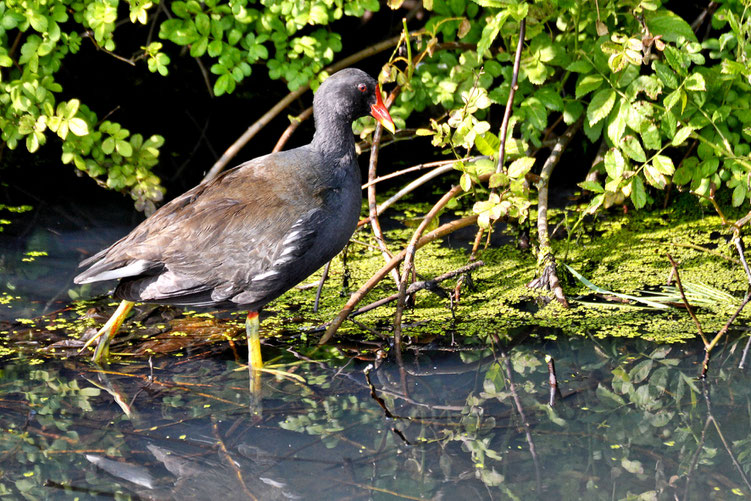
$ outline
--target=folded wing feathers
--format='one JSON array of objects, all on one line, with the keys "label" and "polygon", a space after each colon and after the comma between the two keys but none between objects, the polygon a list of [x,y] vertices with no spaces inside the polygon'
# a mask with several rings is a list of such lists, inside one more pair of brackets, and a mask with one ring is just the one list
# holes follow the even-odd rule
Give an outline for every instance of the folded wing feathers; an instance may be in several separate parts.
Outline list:
[{"label": "folded wing feathers", "polygon": [[96,264],[87,270],[75,277],[74,282],[78,284],[82,284],[138,276],[146,272],[159,266],[159,265],[143,259],[139,259],[120,266],[113,267],[113,263],[104,262],[99,266]]}]

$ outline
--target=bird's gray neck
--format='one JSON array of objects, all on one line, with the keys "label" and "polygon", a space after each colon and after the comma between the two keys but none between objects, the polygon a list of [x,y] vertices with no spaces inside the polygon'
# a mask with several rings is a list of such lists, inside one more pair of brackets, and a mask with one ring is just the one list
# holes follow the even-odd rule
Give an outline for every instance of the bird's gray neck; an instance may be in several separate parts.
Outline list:
[{"label": "bird's gray neck", "polygon": [[311,146],[323,154],[328,160],[341,165],[349,165],[355,160],[355,144],[351,121],[344,121],[339,117],[332,117],[322,114],[316,114],[315,119],[315,125],[316,129]]}]

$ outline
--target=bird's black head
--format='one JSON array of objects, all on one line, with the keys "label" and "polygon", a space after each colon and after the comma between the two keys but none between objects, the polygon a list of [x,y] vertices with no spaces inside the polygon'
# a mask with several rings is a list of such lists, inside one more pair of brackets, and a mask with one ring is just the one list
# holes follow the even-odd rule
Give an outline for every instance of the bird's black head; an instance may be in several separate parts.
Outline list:
[{"label": "bird's black head", "polygon": [[316,115],[316,122],[325,115],[329,119],[349,123],[360,117],[371,114],[388,130],[394,131],[393,122],[383,103],[379,86],[373,78],[363,71],[353,68],[347,68],[332,75],[321,84],[314,97],[314,108]]}]

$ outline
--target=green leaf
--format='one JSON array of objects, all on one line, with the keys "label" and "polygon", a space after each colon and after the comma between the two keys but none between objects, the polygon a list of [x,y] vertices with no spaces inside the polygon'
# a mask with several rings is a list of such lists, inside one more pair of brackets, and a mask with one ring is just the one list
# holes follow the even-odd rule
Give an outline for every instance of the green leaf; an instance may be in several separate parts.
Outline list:
[{"label": "green leaf", "polygon": [[680,17],[671,11],[664,9],[658,11],[645,13],[645,20],[651,34],[656,35],[662,35],[662,39],[669,42],[678,42],[684,39],[692,41],[697,41],[696,37],[690,25]]},{"label": "green leaf", "polygon": [[641,75],[628,85],[627,94],[631,100],[635,99],[641,91],[645,94],[652,100],[656,100],[662,92],[664,83],[654,75]]},{"label": "green leaf", "polygon": [[655,61],[652,63],[652,67],[660,81],[667,87],[674,89],[678,87],[678,78],[674,71],[667,65],[659,61]]},{"label": "green leaf", "polygon": [[[479,135],[475,138],[475,145],[480,153],[487,156],[493,156],[497,155],[500,145],[500,141],[496,135],[491,132],[486,132],[485,134]],[[431,130],[429,135],[433,135],[434,131]],[[420,135],[419,128],[416,134]]]},{"label": "green leaf", "polygon": [[48,21],[47,17],[37,11],[32,10],[28,16],[28,20],[34,30],[38,32],[43,33],[47,31],[48,25]]},{"label": "green leaf", "polygon": [[681,98],[681,94],[683,93],[682,89],[676,89],[666,96],[663,101],[663,105],[667,111],[671,110],[678,102]]},{"label": "green leaf", "polygon": [[219,76],[214,85],[214,92],[216,96],[220,96],[224,94],[227,90],[228,84],[232,79],[230,75],[225,73]]},{"label": "green leaf", "polygon": [[666,137],[674,137],[677,129],[677,119],[675,115],[672,111],[666,110],[663,114],[660,123],[660,127]]},{"label": "green leaf", "polygon": [[586,181],[576,184],[580,187],[585,190],[591,191],[597,193],[604,193],[604,188],[596,181]]},{"label": "green leaf", "polygon": [[460,185],[464,192],[469,192],[472,186],[472,182],[470,174],[466,172],[465,172],[461,175],[460,180]]},{"label": "green leaf", "polygon": [[641,137],[645,148],[653,150],[658,150],[661,146],[661,138],[658,127],[654,123],[650,121],[648,125],[642,128]]},{"label": "green leaf", "polygon": [[629,377],[633,385],[640,383],[645,380],[648,376],[651,370],[653,365],[653,361],[651,359],[647,359],[640,362],[632,368],[629,372]]},{"label": "green leaf", "polygon": [[204,36],[197,41],[191,44],[190,53],[191,57],[199,57],[205,54],[207,50],[208,44],[208,37]]},{"label": "green leaf", "polygon": [[643,208],[646,204],[647,197],[643,182],[639,177],[636,176],[632,178],[631,187],[631,194],[630,196],[635,208],[639,209]]},{"label": "green leaf", "polygon": [[89,132],[87,123],[81,118],[71,118],[68,122],[68,127],[71,132],[75,135],[80,137],[81,136],[86,136]]},{"label": "green leaf", "polygon": [[583,129],[585,134],[590,142],[594,143],[599,139],[601,135],[604,122],[602,120],[593,126],[591,126],[588,120],[585,120],[583,124]]},{"label": "green leaf", "polygon": [[677,131],[671,143],[672,146],[679,146],[685,142],[685,141],[690,135],[693,130],[690,126],[685,126]]},{"label": "green leaf", "polygon": [[591,64],[587,60],[582,59],[575,61],[571,62],[566,68],[567,72],[568,71],[579,73],[587,73],[591,72],[593,68]]},{"label": "green leaf", "polygon": [[494,173],[490,176],[489,183],[489,188],[496,188],[502,186],[506,186],[509,182],[509,178],[506,174],[502,173]]},{"label": "green leaf", "polygon": [[618,103],[613,110],[609,117],[607,129],[607,134],[613,144],[617,144],[621,139],[625,131],[627,119],[631,106],[623,99],[618,99]]},{"label": "green leaf", "polygon": [[208,45],[208,53],[210,57],[217,57],[222,54],[223,44],[221,39],[213,39]]},{"label": "green leaf", "polygon": [[587,111],[587,116],[590,126],[594,125],[605,118],[610,112],[615,102],[616,94],[612,88],[607,88],[601,90],[594,94],[591,101],[588,106]]},{"label": "green leaf", "polygon": [[525,111],[525,117],[530,124],[539,130],[544,130],[547,125],[548,111],[536,97],[529,97],[520,106],[520,110]]},{"label": "green leaf", "polygon": [[651,164],[645,164],[643,173],[644,171],[645,178],[649,184],[659,189],[664,189],[667,184],[666,178]]},{"label": "green leaf", "polygon": [[133,151],[132,147],[128,141],[124,140],[117,140],[115,148],[118,153],[124,157],[129,157],[132,155]]},{"label": "green leaf", "polygon": [[742,205],[746,198],[747,193],[747,189],[744,183],[739,183],[734,189],[732,195],[732,203],[733,207],[738,207]]},{"label": "green leaf", "polygon": [[611,179],[618,179],[622,177],[626,167],[626,162],[623,156],[619,150],[615,148],[611,148],[605,155],[604,160],[604,166],[608,175]]},{"label": "green leaf", "polygon": [[521,157],[510,164],[508,168],[508,176],[513,179],[520,179],[526,175],[526,173],[530,171],[535,162],[535,157]]},{"label": "green leaf", "polygon": [[666,175],[673,175],[675,171],[675,167],[671,158],[663,155],[657,155],[652,159],[652,163],[659,173]]},{"label": "green leaf", "polygon": [[686,76],[690,61],[687,56],[687,55],[677,49],[671,45],[667,45],[663,52],[665,59],[672,69],[674,69],[680,76]]},{"label": "green leaf", "polygon": [[604,81],[603,77],[597,74],[582,74],[577,81],[575,93],[576,100],[600,87]]},{"label": "green leaf", "polygon": [[555,111],[561,111],[564,107],[564,103],[562,98],[559,93],[549,86],[545,86],[533,94],[549,109]]},{"label": "green leaf", "polygon": [[694,73],[685,79],[684,85],[688,90],[697,91],[706,91],[706,84],[703,76],[699,73]]},{"label": "green leaf", "polygon": [[609,57],[608,61],[608,65],[610,69],[613,73],[617,73],[624,69],[628,63],[626,59],[623,54],[614,54]]},{"label": "green leaf", "polygon": [[673,183],[677,185],[683,185],[691,181],[693,177],[693,171],[689,167],[684,165],[678,168],[675,172],[672,178]]},{"label": "green leaf", "polygon": [[492,45],[499,33],[501,28],[506,21],[510,14],[509,10],[505,9],[500,11],[488,22],[484,25],[480,39],[477,45],[477,51],[479,55],[485,55],[486,53]]},{"label": "green leaf", "polygon": [[630,135],[624,137],[619,145],[621,150],[630,158],[638,162],[646,162],[646,155],[639,141],[636,137]]},{"label": "green leaf", "polygon": [[113,153],[115,149],[115,139],[111,137],[108,137],[103,141],[101,146],[102,150],[105,155],[109,155]]},{"label": "green leaf", "polygon": [[599,400],[604,404],[614,404],[617,406],[622,406],[626,404],[622,397],[611,391],[603,386],[600,382],[596,390],[596,394]]},{"label": "green leaf", "polygon": [[208,15],[204,13],[201,13],[196,16],[195,21],[195,26],[198,32],[202,35],[207,36],[210,34],[210,30],[211,26],[210,19]]},{"label": "green leaf", "polygon": [[568,125],[575,123],[581,115],[584,109],[583,105],[581,101],[575,100],[566,101],[564,105],[563,118],[564,122]]}]

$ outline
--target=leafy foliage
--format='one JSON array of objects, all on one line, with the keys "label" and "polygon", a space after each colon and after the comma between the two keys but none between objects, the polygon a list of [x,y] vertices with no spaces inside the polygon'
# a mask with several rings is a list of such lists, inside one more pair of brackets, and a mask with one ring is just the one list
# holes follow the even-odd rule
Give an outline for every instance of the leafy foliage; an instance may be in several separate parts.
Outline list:
[{"label": "leafy foliage", "polygon": [[96,112],[76,98],[68,98],[56,77],[66,56],[78,54],[83,42],[89,42],[105,52],[133,63],[144,60],[151,73],[168,75],[171,59],[163,42],[152,41],[145,28],[141,52],[128,59],[116,54],[116,27],[128,22],[139,25],[159,21],[159,38],[171,44],[189,47],[190,57],[211,60],[210,71],[214,76],[213,91],[217,96],[232,92],[251,73],[254,62],[266,65],[272,79],[284,79],[291,90],[318,79],[322,70],[342,48],[341,36],[322,27],[344,16],[362,16],[365,10],[376,11],[380,4],[375,0],[293,2],[199,1],[174,1],[165,6],[170,12],[165,17],[151,0],[129,0],[127,18],[119,18],[117,0],[99,0],[36,2],[29,3],[7,0],[0,3],[0,126],[3,141],[13,150],[21,143],[31,153],[35,153],[53,136],[61,147],[63,163],[72,164],[108,188],[130,193],[139,209],[151,212],[165,191],[151,170],[156,165],[164,139],[158,135],[131,134],[122,124],[101,120]]},{"label": "leafy foliage", "polygon": [[[724,2],[713,16],[708,37],[700,42],[687,22],[658,1],[609,2],[434,2],[431,19],[415,44],[421,54],[414,69],[404,60],[394,59],[385,73],[405,87],[394,113],[405,116],[430,104],[443,106],[448,112],[446,120],[431,120],[430,127],[419,130],[418,135],[431,135],[434,145],[461,158],[479,153],[497,162],[500,124],[487,122],[491,112],[506,104],[510,89],[513,53],[516,47],[521,20],[525,18],[527,29],[506,149],[507,163],[490,182],[495,190],[474,205],[482,227],[504,216],[524,219],[530,204],[529,176],[545,140],[561,120],[566,126],[583,119],[584,143],[604,144],[604,160],[593,166],[594,176],[579,185],[594,194],[586,213],[629,200],[638,209],[653,201],[653,189],[663,190],[672,184],[713,202],[717,189],[732,189],[732,205],[737,207],[748,201],[751,166],[749,94],[751,78],[748,68],[750,20],[741,2]],[[485,159],[468,166],[460,160],[456,164],[464,191],[483,190],[476,183],[479,174],[493,171],[496,167]],[[452,52],[435,50],[438,46],[459,40],[475,49]]]},{"label": "leafy foliage", "polygon": [[[583,120],[583,143],[604,144],[605,155],[581,187],[593,194],[587,213],[629,200],[638,209],[654,201],[654,192],[672,186],[688,190],[705,200],[714,200],[717,189],[730,189],[732,206],[746,204],[750,190],[749,103],[751,23],[741,1],[727,0],[711,17],[708,35],[700,40],[687,21],[659,0],[599,3],[471,0],[435,0],[423,3],[428,12],[421,27],[410,26],[411,34],[401,40],[409,56],[397,50],[382,72],[381,80],[399,83],[402,90],[392,110],[399,126],[414,112],[430,115],[416,134],[432,136],[432,145],[461,159],[478,153],[486,158],[471,162],[456,161],[462,188],[479,196],[475,208],[483,227],[502,217],[525,219],[532,204],[530,180],[539,168],[540,152],[560,123],[569,126]],[[130,192],[140,208],[151,210],[164,191],[150,169],[157,163],[162,137],[132,134],[120,124],[104,121],[77,98],[66,98],[56,76],[67,54],[76,54],[86,41],[112,54],[116,51],[116,28],[123,23],[158,23],[159,42],[146,37],[131,62],[144,60],[150,72],[168,75],[174,46],[186,47],[190,56],[207,63],[215,96],[234,92],[253,72],[254,66],[265,66],[271,79],[282,79],[291,91],[325,77],[324,69],[342,49],[342,36],[336,30],[336,20],[380,9],[377,0],[318,0],[311,2],[173,1],[159,9],[149,0],[129,0],[127,18],[119,19],[117,0],[62,1],[29,6],[8,0],[0,4],[0,130],[10,149],[21,143],[33,154],[54,135],[61,145],[63,163],[71,163],[109,188]],[[527,29],[505,153],[506,165],[496,166],[500,141],[497,111],[505,105],[511,90],[512,62],[522,19]],[[490,195],[477,183],[480,176],[493,172]],[[398,8],[402,2],[391,1],[389,7]]]}]

